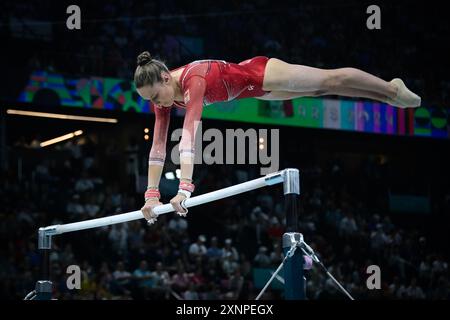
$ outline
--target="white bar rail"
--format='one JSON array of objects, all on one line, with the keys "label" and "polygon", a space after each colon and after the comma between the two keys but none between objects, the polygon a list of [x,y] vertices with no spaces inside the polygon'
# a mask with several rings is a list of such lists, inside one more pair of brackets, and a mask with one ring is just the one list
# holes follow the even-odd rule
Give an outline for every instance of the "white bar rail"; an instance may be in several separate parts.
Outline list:
[{"label": "white bar rail", "polygon": [[[285,182],[292,174],[297,175],[297,181],[290,182],[285,188],[285,194],[286,191],[298,189],[298,169],[284,169],[284,170],[274,173],[246,182],[218,190],[193,197],[185,200],[184,204],[187,208],[214,201],[267,186]],[[39,229],[42,238],[39,244],[39,248],[44,248],[49,247],[45,238],[49,236],[71,232],[100,227],[136,220],[143,218],[143,213],[140,210],[131,212],[105,217],[78,222],[60,225],[54,225]],[[154,211],[157,215],[160,215],[174,211],[170,204],[164,204],[155,208]]]}]

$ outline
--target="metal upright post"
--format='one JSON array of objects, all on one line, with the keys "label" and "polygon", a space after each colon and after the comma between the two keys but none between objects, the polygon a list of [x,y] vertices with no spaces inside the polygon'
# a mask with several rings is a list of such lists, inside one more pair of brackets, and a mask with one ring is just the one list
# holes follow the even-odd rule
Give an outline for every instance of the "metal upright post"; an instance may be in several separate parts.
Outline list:
[{"label": "metal upright post", "polygon": [[[300,188],[299,173],[298,169],[286,169],[284,172],[284,188],[286,219],[286,232],[283,236],[282,243],[285,256],[295,242],[302,240],[302,236],[298,231],[298,199],[300,192]],[[305,282],[303,272],[304,259],[300,249],[296,249],[291,257],[287,259],[284,267],[285,289],[285,300],[304,300],[306,296],[305,293]]]},{"label": "metal upright post", "polygon": [[51,249],[52,241],[52,236],[50,231],[46,228],[40,228],[38,234],[38,247],[41,253],[42,262],[41,271],[41,280],[37,280],[35,288],[36,294],[36,300],[51,300],[52,296],[52,283],[50,280],[50,275],[49,254]]}]

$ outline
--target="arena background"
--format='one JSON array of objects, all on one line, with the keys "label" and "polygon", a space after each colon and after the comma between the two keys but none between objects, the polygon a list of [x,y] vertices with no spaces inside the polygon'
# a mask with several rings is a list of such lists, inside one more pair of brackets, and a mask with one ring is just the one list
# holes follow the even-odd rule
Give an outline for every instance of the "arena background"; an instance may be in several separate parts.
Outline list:
[{"label": "arena background", "polygon": [[[423,98],[421,109],[399,110],[365,100],[329,96],[278,103],[265,103],[248,100],[205,108],[203,128],[280,129],[280,168],[295,167],[301,172],[300,230],[333,274],[356,299],[449,299],[450,187],[449,72],[448,16],[436,2],[298,1],[276,2],[206,1],[88,2],[40,1],[33,2],[3,1],[0,5],[0,29],[2,46],[0,100],[1,104],[0,265],[0,299],[22,300],[39,278],[40,258],[37,248],[37,228],[48,225],[76,221],[140,209],[154,120],[151,106],[136,95],[131,82],[138,53],[147,50],[164,60],[171,69],[199,59],[218,59],[236,62],[258,55],[274,56],[289,62],[324,68],[356,67],[388,80],[398,76]],[[175,299],[253,299],[281,260],[280,239],[284,229],[282,188],[251,192],[191,209],[184,223],[172,213],[162,217],[151,227],[140,221],[56,237],[51,263],[55,299]],[[256,178],[259,174],[259,165],[197,165],[194,171],[198,194]],[[345,299],[318,267],[307,272],[307,299]],[[16,115],[13,110],[30,111],[117,119],[117,123],[90,122]],[[161,185],[164,203],[176,192],[175,165],[167,161]],[[75,264],[82,269],[82,290],[66,289],[66,267]],[[382,289],[368,291],[366,267],[375,263],[382,269]],[[76,3],[81,9],[81,30],[66,29],[67,5]],[[366,9],[371,3],[381,6],[381,30],[368,30]],[[47,147],[39,147],[43,141],[81,129],[82,135]],[[283,299],[283,288],[276,280],[263,299]],[[207,255],[192,255],[192,245],[204,237]],[[364,120],[345,122],[345,111],[360,112]],[[170,131],[182,125],[182,114],[173,114]],[[340,122],[327,114],[334,111],[342,112]]]}]

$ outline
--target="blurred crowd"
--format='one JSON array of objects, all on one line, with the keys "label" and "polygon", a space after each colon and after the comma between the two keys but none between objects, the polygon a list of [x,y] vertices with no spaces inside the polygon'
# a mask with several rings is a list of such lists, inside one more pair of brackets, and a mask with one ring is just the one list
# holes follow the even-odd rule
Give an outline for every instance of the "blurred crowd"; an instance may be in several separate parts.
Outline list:
[{"label": "blurred crowd", "polygon": [[[0,14],[3,24],[2,33],[4,37],[16,37],[15,45],[20,47],[20,36],[24,37],[23,48],[34,45],[26,58],[29,70],[45,69],[75,76],[101,76],[127,78],[132,79],[137,55],[144,50],[150,51],[152,55],[164,60],[171,69],[199,59],[218,59],[237,62],[259,55],[275,57],[294,63],[329,69],[341,67],[359,67],[386,80],[401,76],[414,92],[420,92],[423,100],[429,105],[433,104],[442,105],[447,101],[450,84],[438,56],[444,56],[445,44],[441,41],[449,34],[448,25],[436,22],[413,23],[429,17],[423,17],[423,8],[401,1],[382,5],[382,30],[369,31],[366,26],[367,14],[364,5],[349,1],[318,2],[306,1],[285,1],[276,6],[268,0],[250,2],[234,1],[215,1],[207,5],[202,1],[155,1],[133,2],[123,0],[111,2],[82,2],[82,31],[68,33],[60,13],[64,8],[57,6],[52,2],[33,3],[5,2]],[[37,29],[42,21],[53,22],[45,25],[42,32],[48,36],[48,41],[31,41],[33,28]],[[427,15],[434,15],[430,8]],[[404,14],[405,5],[409,11]]]},{"label": "blurred crowd", "polygon": [[[156,224],[149,226],[141,220],[111,226],[65,234],[54,238],[54,249],[50,255],[51,278],[54,283],[54,298],[62,299],[254,299],[261,288],[256,278],[256,270],[275,270],[284,258],[280,240],[285,229],[285,214],[281,187],[266,188],[192,208],[185,219],[173,214],[160,216]],[[331,272],[356,299],[450,299],[448,252],[429,243],[427,234],[415,227],[395,224],[387,209],[374,195],[372,187],[380,188],[382,166],[368,160],[359,177],[353,177],[336,159],[325,166],[302,166],[302,192],[299,210],[299,227],[305,238]],[[143,204],[142,193],[117,180],[116,172],[123,169],[124,163],[115,161],[109,166],[102,160],[99,149],[112,149],[107,145],[100,147],[95,139],[82,137],[49,149],[14,148],[26,153],[28,162],[22,166],[20,176],[13,170],[1,172],[0,199],[0,235],[2,243],[0,258],[0,298],[5,299],[20,299],[33,289],[39,276],[41,257],[37,249],[36,228],[47,225],[73,222],[136,210]],[[256,178],[258,170],[240,166],[199,166],[195,168],[198,194]],[[319,266],[306,271],[308,299],[346,299]],[[78,265],[82,273],[80,290],[69,290],[66,286],[68,265]],[[368,290],[366,284],[369,265],[378,265],[381,271],[381,290]],[[434,209],[450,213],[450,191]],[[264,299],[282,299],[283,291],[274,287],[265,292]],[[163,202],[167,202],[172,194],[163,194]],[[107,153],[108,159],[114,159],[114,153]],[[163,178],[162,184],[169,182]]]}]

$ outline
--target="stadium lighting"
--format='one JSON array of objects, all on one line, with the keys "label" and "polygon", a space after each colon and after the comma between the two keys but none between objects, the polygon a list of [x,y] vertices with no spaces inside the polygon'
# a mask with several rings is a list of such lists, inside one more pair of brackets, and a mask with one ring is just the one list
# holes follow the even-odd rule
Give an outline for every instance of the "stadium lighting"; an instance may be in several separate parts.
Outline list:
[{"label": "stadium lighting", "polygon": [[83,134],[83,131],[81,130],[77,130],[77,131],[67,134],[51,139],[40,143],[40,147],[45,147],[62,141],[74,138],[76,136]]},{"label": "stadium lighting", "polygon": [[165,174],[165,178],[169,180],[175,180],[175,176],[173,172],[166,172]]},{"label": "stadium lighting", "polygon": [[30,111],[10,109],[8,109],[7,114],[27,116],[38,117],[50,118],[66,120],[92,121],[95,122],[118,123],[118,119],[112,118],[92,117],[88,116],[81,116],[62,114],[50,113]]}]

